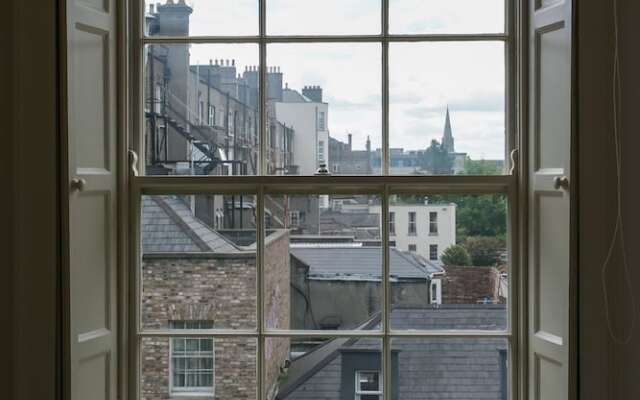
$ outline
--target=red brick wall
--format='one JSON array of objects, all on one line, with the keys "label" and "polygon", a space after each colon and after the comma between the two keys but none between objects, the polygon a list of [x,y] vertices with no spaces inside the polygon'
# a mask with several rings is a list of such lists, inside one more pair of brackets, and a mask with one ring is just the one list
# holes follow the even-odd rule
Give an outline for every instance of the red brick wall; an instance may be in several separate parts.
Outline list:
[{"label": "red brick wall", "polygon": [[498,296],[499,271],[494,267],[445,266],[445,274],[442,278],[442,304],[476,304],[488,298],[495,303],[499,303]]}]

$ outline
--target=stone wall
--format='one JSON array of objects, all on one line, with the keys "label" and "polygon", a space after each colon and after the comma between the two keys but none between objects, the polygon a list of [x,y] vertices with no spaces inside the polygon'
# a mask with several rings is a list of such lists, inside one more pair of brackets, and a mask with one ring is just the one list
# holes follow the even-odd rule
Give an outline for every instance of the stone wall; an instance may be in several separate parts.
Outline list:
[{"label": "stone wall", "polygon": [[[175,254],[159,256],[146,255],[143,259],[142,274],[142,324],[145,329],[167,329],[171,320],[211,320],[216,329],[256,329],[256,252],[242,252],[237,254]],[[257,342],[255,338],[214,338],[215,399],[256,399],[256,358]],[[289,327],[289,254],[287,233],[280,231],[268,236],[265,257],[266,262],[265,287],[274,289],[266,290],[265,315],[267,322],[274,321],[278,327]],[[142,356],[142,398],[146,400],[172,399],[169,377],[169,338],[148,338],[143,341]],[[271,388],[277,380],[279,369],[289,355],[289,341],[285,339],[274,339],[266,343],[265,354],[267,373],[265,379],[265,388]]]},{"label": "stone wall", "polygon": [[487,300],[493,303],[499,303],[498,288],[499,290],[499,272],[497,268],[491,267],[445,266],[445,274],[442,278],[442,304],[476,304]]}]

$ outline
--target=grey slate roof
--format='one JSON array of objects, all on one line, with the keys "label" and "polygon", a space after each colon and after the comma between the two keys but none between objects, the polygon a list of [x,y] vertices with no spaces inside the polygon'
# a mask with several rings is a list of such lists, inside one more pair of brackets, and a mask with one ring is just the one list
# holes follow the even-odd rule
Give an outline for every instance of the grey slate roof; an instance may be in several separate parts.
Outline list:
[{"label": "grey slate roof", "polygon": [[[299,260],[309,266],[309,278],[342,279],[380,279],[382,271],[382,251],[380,247],[334,247],[305,247],[297,248],[293,246],[290,250],[291,254]],[[390,271],[392,277],[403,279],[426,279],[427,275],[442,272],[443,269],[427,262],[422,263],[416,258],[395,248],[390,248]]]},{"label": "grey slate roof", "polygon": [[161,196],[143,196],[142,205],[142,226],[141,230],[143,253],[191,253],[198,252],[237,253],[240,249],[221,235],[211,229],[193,215],[192,211],[187,206],[178,196],[168,195]]},{"label": "grey slate roof", "polygon": [[[501,338],[470,338],[397,338],[392,341],[392,352],[397,359],[397,369],[391,373],[397,378],[392,389],[395,398],[404,400],[433,399],[449,399],[470,400],[480,399],[503,400],[506,392],[506,365],[504,355],[507,348],[506,340]],[[338,338],[328,342],[292,362],[287,375],[283,380],[277,398],[281,400],[332,399],[353,398],[353,393],[345,393],[341,385],[342,368],[346,368],[342,361],[345,353],[380,351],[380,339],[368,338],[352,339]],[[391,318],[394,328],[401,329],[405,327],[411,329],[429,328],[452,329],[484,329],[491,326],[504,328],[506,309],[504,305],[458,305],[424,309],[400,309],[392,311]],[[476,317],[464,323],[459,319],[466,313],[476,313]],[[381,370],[378,364],[366,367],[372,370]],[[426,325],[433,320],[438,321],[437,326]]]}]

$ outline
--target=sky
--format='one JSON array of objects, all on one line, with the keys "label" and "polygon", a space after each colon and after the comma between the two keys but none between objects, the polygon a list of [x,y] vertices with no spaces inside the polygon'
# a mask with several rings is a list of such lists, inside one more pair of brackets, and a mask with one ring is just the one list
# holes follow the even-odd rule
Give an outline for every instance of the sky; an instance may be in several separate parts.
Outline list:
[{"label": "sky", "polygon": [[[420,43],[392,43],[389,50],[390,146],[408,149],[425,149],[432,139],[441,139],[447,105],[450,109],[453,134],[456,140],[456,151],[467,152],[473,159],[503,159],[505,132],[504,109],[505,86],[504,47],[501,42],[424,42]],[[373,149],[381,145],[382,107],[381,49],[378,43],[307,43],[303,44],[272,44],[267,47],[267,64],[279,67],[289,88],[299,90],[306,85],[320,85],[324,92],[324,101],[329,103],[328,125],[332,137],[345,141],[348,133],[353,135],[354,148],[363,150],[367,136],[371,138]],[[380,0],[267,0],[267,33],[276,35],[376,34],[380,32]],[[504,30],[504,0],[390,0],[389,24],[391,33],[496,33]],[[256,35],[258,31],[258,0],[186,0],[194,9],[190,22],[190,35]],[[235,59],[240,73],[247,66],[258,66],[258,49],[256,45],[226,45],[193,44],[191,48],[191,64],[208,63],[209,59]]]}]

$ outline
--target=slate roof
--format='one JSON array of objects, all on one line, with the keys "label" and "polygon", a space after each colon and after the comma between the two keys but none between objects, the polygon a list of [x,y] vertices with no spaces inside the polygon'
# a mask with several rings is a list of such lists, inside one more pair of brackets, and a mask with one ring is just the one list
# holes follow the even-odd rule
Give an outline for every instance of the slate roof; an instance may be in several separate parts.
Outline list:
[{"label": "slate roof", "polygon": [[[392,341],[392,352],[397,358],[397,370],[392,372],[397,378],[397,385],[391,390],[401,400],[440,399],[476,400],[480,399],[503,400],[506,393],[506,364],[504,356],[507,346],[506,340],[501,338],[397,338]],[[284,400],[329,399],[353,398],[353,393],[342,393],[341,378],[343,371],[342,357],[345,353],[380,351],[381,343],[379,339],[369,338],[352,339],[338,338],[329,341],[292,362],[286,377],[282,381],[277,399]],[[427,328],[452,329],[484,329],[491,326],[502,328],[506,326],[506,309],[504,305],[445,305],[438,308],[412,309],[398,309],[391,312],[391,321],[396,329],[408,328],[413,329]],[[371,365],[368,369],[379,370],[379,365]],[[469,313],[475,313],[473,318],[463,319]],[[427,325],[436,320],[437,325]]]},{"label": "slate roof", "polygon": [[189,253],[204,252],[227,253],[237,253],[241,249],[221,235],[214,231],[193,215],[192,211],[178,196],[168,195],[161,196],[143,196],[142,205],[142,230],[141,230],[143,253]]},{"label": "slate roof", "polygon": [[[332,247],[291,247],[290,251],[293,256],[305,264],[309,266],[309,279],[317,279],[355,280],[362,279],[380,279],[382,272],[382,252],[380,247]],[[426,279],[427,275],[443,272],[442,268],[425,261],[421,262],[415,257],[410,254],[402,252],[395,248],[390,248],[390,271],[392,278],[407,279]]]}]

